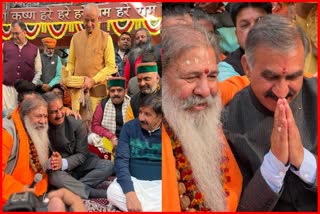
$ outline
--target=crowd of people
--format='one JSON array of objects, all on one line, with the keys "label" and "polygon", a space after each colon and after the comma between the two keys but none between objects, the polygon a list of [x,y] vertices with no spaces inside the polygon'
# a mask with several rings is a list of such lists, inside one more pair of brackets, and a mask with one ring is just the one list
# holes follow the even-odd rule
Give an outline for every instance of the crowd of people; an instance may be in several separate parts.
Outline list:
[{"label": "crowd of people", "polygon": [[[316,3],[292,3],[248,2],[226,3],[211,2],[207,3],[162,3],[161,44],[152,45],[149,31],[144,28],[137,29],[132,39],[129,32],[122,32],[116,43],[108,33],[99,28],[99,8],[93,3],[86,4],[83,11],[84,30],[75,33],[71,39],[67,65],[62,67],[61,58],[53,53],[58,40],[48,37],[42,39],[43,53],[26,38],[26,24],[20,21],[13,22],[11,26],[12,41],[3,42],[2,181],[2,204],[5,205],[13,194],[21,192],[31,192],[40,198],[48,197],[48,211],[86,211],[82,199],[107,198],[111,205],[122,211],[159,211],[170,212],[205,211],[317,211],[317,67],[313,66],[317,58],[317,40],[309,25],[314,22]],[[115,177],[106,190],[98,186],[111,177]],[[42,175],[41,180],[34,182],[38,174]]]}]

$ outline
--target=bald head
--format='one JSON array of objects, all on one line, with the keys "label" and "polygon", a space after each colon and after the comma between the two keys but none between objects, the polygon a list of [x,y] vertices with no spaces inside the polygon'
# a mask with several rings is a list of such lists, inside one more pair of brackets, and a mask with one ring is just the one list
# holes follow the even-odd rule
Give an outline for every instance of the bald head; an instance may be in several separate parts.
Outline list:
[{"label": "bald head", "polygon": [[96,14],[99,15],[100,11],[99,13],[99,8],[96,4],[92,3],[87,4],[84,8],[83,14],[84,13],[88,13],[88,12],[92,13],[91,12]]},{"label": "bald head", "polygon": [[90,34],[97,28],[97,26],[99,21],[100,11],[97,5],[92,3],[85,5],[85,7],[83,13],[83,21],[85,29],[89,35]]}]

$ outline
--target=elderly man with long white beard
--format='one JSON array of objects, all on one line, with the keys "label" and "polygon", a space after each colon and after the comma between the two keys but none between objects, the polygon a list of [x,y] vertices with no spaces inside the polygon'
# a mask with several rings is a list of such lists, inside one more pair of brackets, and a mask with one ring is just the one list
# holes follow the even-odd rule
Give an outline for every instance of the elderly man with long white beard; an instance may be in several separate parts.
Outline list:
[{"label": "elderly man with long white beard", "polygon": [[[21,96],[22,101],[12,113],[3,119],[2,140],[2,203],[3,210],[17,211],[31,208],[26,206],[15,207],[7,200],[14,194],[24,192],[33,192],[39,199],[44,199],[43,195],[47,192],[48,182],[48,177],[46,173],[48,166],[48,155],[49,149],[47,104],[42,97],[34,93]],[[58,190],[50,192],[47,196],[48,202],[47,207],[48,211],[65,211],[66,209],[76,211],[87,211],[79,196],[64,188]]]},{"label": "elderly man with long white beard", "polygon": [[[218,47],[214,38],[201,29],[190,25],[182,25],[164,28],[162,32],[163,62],[163,108],[165,120],[162,132],[162,174],[163,188],[162,193],[163,211],[236,211],[242,187],[242,176],[232,153],[221,130],[220,115],[222,106],[218,88],[217,69]],[[184,40],[176,36],[184,34]]]},{"label": "elderly man with long white beard", "polygon": [[[29,191],[33,192],[38,196],[44,194],[47,190],[48,182],[48,178],[46,173],[49,147],[48,129],[47,112],[47,103],[38,95],[33,95],[33,97],[24,100],[12,113],[12,114],[3,119],[2,140],[2,205],[6,202],[11,194],[19,192]],[[33,182],[35,175],[38,173],[42,174],[42,179],[33,189],[29,186]]]}]

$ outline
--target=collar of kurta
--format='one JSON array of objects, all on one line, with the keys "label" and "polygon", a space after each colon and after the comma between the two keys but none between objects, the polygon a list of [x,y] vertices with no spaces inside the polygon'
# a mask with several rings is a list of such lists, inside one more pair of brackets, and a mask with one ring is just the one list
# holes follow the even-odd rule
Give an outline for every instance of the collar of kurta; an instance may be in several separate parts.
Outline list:
[{"label": "collar of kurta", "polygon": [[23,44],[19,44],[15,42],[14,41],[15,46],[16,44],[20,49],[26,45],[27,45],[28,41],[27,38],[26,40]]}]

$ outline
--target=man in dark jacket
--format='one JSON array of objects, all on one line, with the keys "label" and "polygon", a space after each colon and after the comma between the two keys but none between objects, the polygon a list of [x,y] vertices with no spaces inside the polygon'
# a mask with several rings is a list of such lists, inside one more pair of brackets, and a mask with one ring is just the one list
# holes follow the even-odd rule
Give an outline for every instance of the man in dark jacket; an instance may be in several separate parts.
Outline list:
[{"label": "man in dark jacket", "polygon": [[43,91],[48,92],[51,88],[54,85],[59,83],[61,79],[61,72],[62,66],[61,59],[58,55],[54,54],[55,49],[57,41],[54,39],[50,37],[46,37],[41,40],[43,44],[44,48],[44,49],[43,53],[39,56],[41,56],[42,70],[42,74],[40,79],[42,83],[41,87]]},{"label": "man in dark jacket", "polygon": [[50,148],[52,155],[49,161],[50,163],[49,183],[57,188],[65,187],[81,197],[86,199],[96,197],[106,197],[106,190],[99,189],[95,189],[96,186],[102,182],[113,173],[112,161],[101,159],[93,153],[89,153],[87,142],[87,131],[84,122],[71,116],[65,116],[63,109],[63,104],[61,98],[53,92],[49,92],[43,95],[48,104],[49,135],[50,143]]},{"label": "man in dark jacket", "polygon": [[244,53],[245,43],[248,33],[255,23],[262,17],[268,14],[271,14],[272,10],[272,3],[266,3],[258,2],[260,3],[244,2],[240,2],[238,3],[230,3],[230,12],[232,20],[235,26],[235,33],[239,44],[239,48],[229,54],[226,59],[218,64],[219,75],[218,76],[218,80],[221,81],[232,76],[239,75],[245,75],[244,71],[241,64],[241,58]]},{"label": "man in dark jacket", "polygon": [[244,67],[250,80],[250,85],[237,94],[226,108],[223,116],[224,130],[241,170],[243,177],[243,188],[238,210],[245,211],[317,211],[317,78],[303,78],[305,58],[307,52],[308,42],[300,28],[290,22],[287,18],[273,15],[268,15],[261,18],[259,22],[249,32],[245,47],[245,55],[242,59]]},{"label": "man in dark jacket", "polygon": [[119,75],[122,76],[124,75],[124,68],[127,55],[131,48],[131,37],[130,33],[126,32],[122,32],[119,38],[117,45],[118,46],[115,50],[115,60],[118,70]]}]

